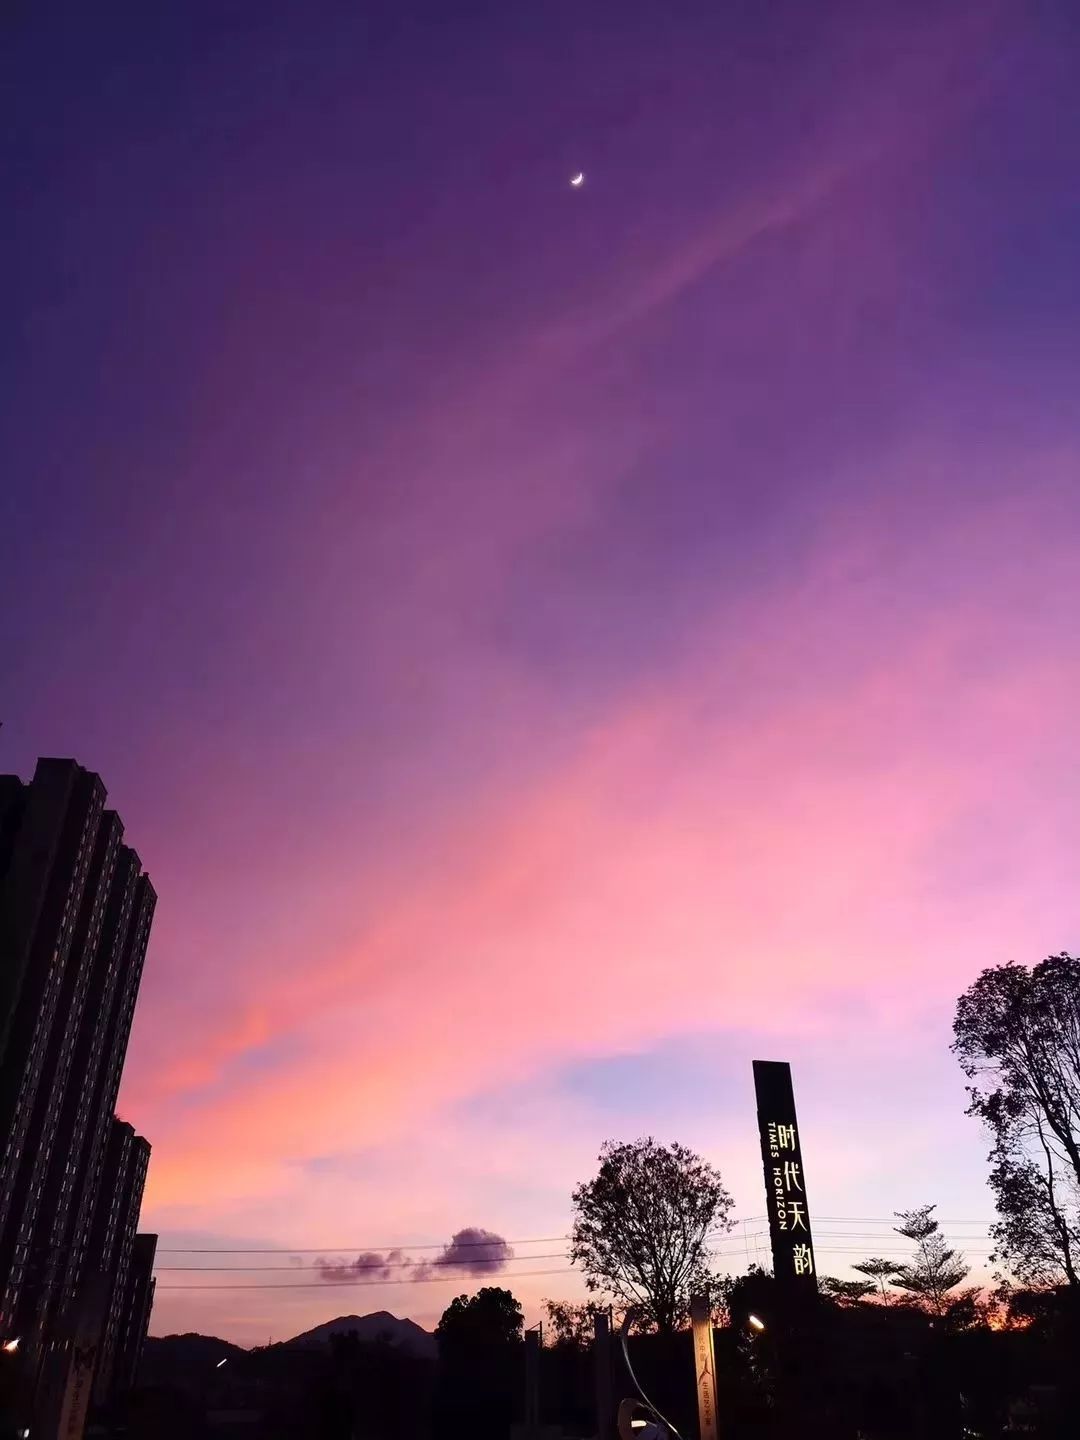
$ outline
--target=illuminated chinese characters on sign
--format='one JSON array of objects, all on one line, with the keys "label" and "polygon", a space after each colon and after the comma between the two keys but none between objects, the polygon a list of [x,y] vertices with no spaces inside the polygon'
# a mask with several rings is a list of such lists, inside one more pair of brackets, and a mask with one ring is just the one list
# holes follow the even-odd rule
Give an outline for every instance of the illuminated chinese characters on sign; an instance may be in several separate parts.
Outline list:
[{"label": "illuminated chinese characters on sign", "polygon": [[691,1313],[699,1412],[699,1440],[718,1440],[717,1403],[714,1346],[711,1310],[708,1302],[704,1297],[694,1296],[691,1300]]},{"label": "illuminated chinese characters on sign", "polygon": [[777,1281],[790,1293],[817,1294],[817,1281],[800,1138],[795,1110],[790,1068],[786,1062],[753,1061],[753,1065],[774,1271]]}]

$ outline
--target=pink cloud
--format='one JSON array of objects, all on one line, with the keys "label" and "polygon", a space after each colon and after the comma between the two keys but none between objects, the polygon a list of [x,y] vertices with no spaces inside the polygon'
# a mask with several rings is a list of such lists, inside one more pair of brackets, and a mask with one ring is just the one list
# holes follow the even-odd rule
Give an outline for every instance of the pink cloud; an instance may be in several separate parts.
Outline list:
[{"label": "pink cloud", "polygon": [[[574,710],[554,702],[541,676],[492,641],[490,616],[503,604],[508,581],[538,543],[603,531],[628,471],[669,432],[665,418],[620,411],[616,424],[595,413],[596,371],[619,367],[623,345],[641,336],[639,323],[723,262],[751,253],[779,227],[818,226],[816,244],[793,250],[792,292],[752,294],[750,313],[739,283],[726,292],[720,318],[733,350],[790,327],[792,302],[828,287],[830,324],[853,325],[864,296],[894,296],[897,241],[888,228],[890,172],[868,173],[911,139],[895,119],[902,96],[924,95],[926,116],[957,103],[938,73],[960,46],[967,22],[947,30],[949,44],[918,46],[854,112],[837,98],[837,121],[808,166],[780,165],[760,189],[731,198],[690,238],[679,232],[658,255],[617,255],[595,304],[564,306],[565,324],[497,339],[481,326],[460,366],[444,368],[424,387],[408,424],[338,438],[313,462],[325,472],[320,502],[280,547],[286,569],[248,628],[238,672],[246,685],[276,673],[282,649],[305,656],[337,702],[328,712],[316,702],[301,725],[273,693],[257,701],[255,689],[192,745],[190,716],[170,743],[184,750],[200,784],[182,772],[159,810],[160,833],[140,832],[147,855],[179,850],[189,871],[187,891],[170,875],[158,914],[156,947],[167,963],[147,977],[170,1023],[139,1019],[128,1085],[149,1100],[230,1081],[231,1069],[281,1031],[292,1019],[318,1011],[325,998],[363,978],[365,959],[391,943],[403,850],[416,881],[443,862],[438,846],[484,853],[508,824],[505,796],[528,808],[530,787],[546,787],[551,767],[571,769],[580,743]],[[353,761],[370,684],[397,695],[404,735],[395,763],[393,812],[378,819],[406,831],[388,846],[357,822],[370,787]],[[482,776],[455,782],[454,743],[472,744],[476,735],[491,736]],[[611,724],[636,725],[646,699],[632,693],[610,699]],[[311,811],[320,835],[298,837],[281,816]],[[296,843],[321,849],[317,863],[297,867]],[[290,1016],[266,1021],[262,992],[272,1009],[286,995]],[[250,710],[258,707],[259,744],[251,751]],[[843,294],[832,295],[839,263],[846,279]],[[352,937],[361,926],[373,939],[361,948]],[[230,962],[208,965],[204,955],[221,951]],[[856,196],[843,192],[853,177],[865,188]],[[163,715],[159,739],[178,722]],[[617,341],[602,358],[595,341]],[[290,697],[305,688],[294,675]]]},{"label": "pink cloud", "polygon": [[[713,618],[678,668],[658,675],[585,738],[574,762],[511,795],[500,818],[463,823],[456,853],[387,901],[353,947],[305,963],[271,984],[253,975],[267,1032],[295,1040],[296,1056],[270,1073],[238,1077],[211,1105],[153,1104],[143,1121],[159,1142],[149,1193],[156,1207],[203,1192],[211,1175],[217,1200],[280,1188],[303,1157],[383,1143],[438,1105],[576,1058],[633,1047],[693,1024],[788,1034],[829,1028],[816,999],[825,991],[857,990],[892,1025],[936,995],[943,1006],[979,965],[1031,944],[1038,912],[1049,944],[1074,913],[1056,855],[1067,833],[1072,796],[1052,762],[1066,756],[1079,667],[1059,645],[1062,586],[1077,588],[1071,552],[1043,539],[1037,579],[1017,537],[1047,517],[1020,507],[932,536],[853,537],[842,566],[832,546],[822,566],[763,606]],[[192,1063],[211,1065],[227,1043],[214,1036]],[[950,565],[963,558],[967,584],[951,596]]]},{"label": "pink cloud", "polygon": [[[221,817],[221,902],[209,907],[191,968],[176,966],[169,1022],[147,1013],[124,1104],[155,1140],[146,1222],[259,1229],[288,1243],[403,1242],[469,1215],[484,1179],[514,1181],[536,1204],[515,1233],[561,1232],[569,1186],[591,1164],[602,1120],[557,1098],[495,1134],[461,1120],[460,1102],[525,1082],[540,1092],[561,1067],[697,1032],[757,1035],[764,1050],[829,1044],[852,997],[861,998],[862,1082],[891,1118],[903,1107],[881,1057],[892,1041],[894,1062],[983,964],[1066,944],[1077,919],[1066,857],[1076,798],[1069,755],[1078,679],[1066,618],[1080,597],[1067,504],[1054,499],[1076,472],[1073,454],[993,452],[966,432],[943,441],[923,416],[906,443],[868,444],[855,469],[813,475],[819,507],[792,538],[790,565],[707,607],[662,660],[615,678],[585,721],[545,676],[491,639],[510,582],[538,545],[586,536],[600,554],[628,472],[672,433],[670,415],[594,415],[595,369],[607,375],[690,288],[725,271],[714,311],[730,362],[716,389],[739,398],[762,380],[738,365],[771,335],[816,357],[799,379],[825,406],[838,404],[835,350],[858,344],[868,299],[896,321],[909,268],[893,187],[956,98],[929,84],[920,134],[906,124],[919,76],[885,95],[862,136],[850,117],[808,166],[762,184],[659,253],[619,252],[596,296],[578,297],[550,327],[494,348],[477,341],[409,428],[363,451],[365,467],[389,478],[371,514],[352,445],[342,443],[333,470],[335,495],[298,537],[303,642],[351,696],[340,737],[325,717],[282,741],[280,772],[342,787],[310,804],[275,794],[256,836],[245,805]],[[413,697],[390,825],[365,825],[357,721],[369,672]],[[757,1163],[720,1096],[715,1126],[694,1141],[717,1157],[754,1213]],[[854,1204],[881,1166],[850,1139],[829,1134],[814,1167]],[[370,1157],[371,1177],[349,1181],[369,1223],[352,1236],[340,1179],[321,1179],[308,1162],[357,1153]],[[435,1285],[346,1293],[433,1320],[446,1293]],[[742,286],[742,266],[783,239],[788,264],[775,292]],[[477,736],[492,752],[481,777],[457,780],[455,745]],[[574,1292],[574,1276],[513,1281],[525,1301]],[[232,909],[256,920],[236,945],[221,945],[215,929]],[[266,644],[298,643],[292,613],[265,617]],[[237,762],[211,757],[207,793],[229,795]],[[326,1301],[290,1295],[296,1330],[325,1315]],[[937,1144],[938,1106],[925,1102],[905,1123]],[[788,393],[782,364],[775,414],[809,397]],[[280,814],[311,813],[303,832],[277,824]],[[161,1294],[171,1314],[198,1302]],[[462,728],[441,735],[449,711]]]}]

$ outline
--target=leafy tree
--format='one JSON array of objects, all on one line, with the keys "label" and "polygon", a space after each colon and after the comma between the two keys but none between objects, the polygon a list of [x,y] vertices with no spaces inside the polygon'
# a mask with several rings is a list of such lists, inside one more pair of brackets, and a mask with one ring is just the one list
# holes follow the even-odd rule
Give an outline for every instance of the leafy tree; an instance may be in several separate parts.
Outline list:
[{"label": "leafy tree", "polygon": [[727,1314],[727,1322],[738,1331],[746,1330],[751,1313],[771,1325],[776,1311],[776,1283],[772,1274],[758,1265],[752,1265],[744,1274],[724,1276],[718,1283]]},{"label": "leafy tree", "polygon": [[471,1297],[458,1295],[445,1310],[435,1331],[441,1347],[507,1345],[521,1338],[524,1320],[522,1308],[510,1291],[497,1287],[484,1287]]},{"label": "leafy tree", "polygon": [[778,1377],[777,1335],[783,1324],[783,1305],[778,1299],[775,1277],[754,1264],[743,1274],[724,1277],[720,1283],[727,1315],[729,1338],[728,1362],[732,1370],[731,1378],[743,1392],[739,1406],[753,1427],[750,1433],[768,1429],[765,1417],[775,1403]]},{"label": "leafy tree", "polygon": [[594,1340],[596,1315],[606,1312],[608,1307],[595,1301],[579,1303],[545,1300],[544,1305],[547,1316],[544,1336],[551,1344],[572,1346],[577,1349],[585,1349]]},{"label": "leafy tree", "polygon": [[968,1275],[969,1269],[960,1254],[949,1247],[933,1214],[936,1205],[926,1205],[896,1214],[902,1223],[894,1228],[898,1233],[916,1244],[915,1258],[910,1264],[895,1266],[890,1280],[893,1285],[911,1296],[920,1307],[936,1318],[946,1318],[956,1300],[962,1298],[951,1294]]},{"label": "leafy tree", "polygon": [[969,1328],[979,1317],[978,1286],[954,1293],[970,1271],[959,1253],[949,1247],[934,1215],[935,1205],[924,1205],[908,1211],[897,1212],[896,1232],[916,1245],[914,1259],[907,1264],[882,1257],[871,1257],[851,1268],[868,1278],[868,1282],[822,1281],[822,1291],[841,1303],[855,1303],[873,1293],[879,1304],[913,1306],[953,1330]]},{"label": "leafy tree", "polygon": [[894,1262],[882,1257],[870,1257],[861,1263],[851,1266],[854,1270],[868,1277],[871,1282],[870,1291],[876,1291],[882,1304],[889,1305],[892,1298],[887,1287],[896,1269]]},{"label": "leafy tree", "polygon": [[877,1284],[872,1281],[841,1280],[830,1276],[821,1276],[819,1283],[819,1289],[822,1294],[842,1306],[851,1306],[859,1304],[878,1289]]},{"label": "leafy tree", "polygon": [[969,1112],[985,1122],[992,1138],[990,1182],[1000,1219],[992,1228],[996,1260],[1026,1285],[1080,1284],[1080,959],[1064,953],[1051,956],[1031,968],[1010,964],[985,970],[957,1003],[953,1048],[966,1075],[977,1083],[969,1087]]},{"label": "leafy tree", "polygon": [[460,1295],[449,1304],[436,1329],[440,1355],[439,1380],[436,1397],[434,1434],[470,1436],[472,1440],[506,1440],[523,1380],[521,1336],[524,1322],[521,1307],[509,1290],[487,1286],[472,1296]]},{"label": "leafy tree", "polygon": [[686,1317],[691,1293],[712,1294],[716,1283],[708,1268],[710,1256],[706,1241],[710,1233],[730,1228],[731,1199],[718,1172],[703,1159],[677,1143],[665,1147],[650,1137],[627,1143],[608,1142],[601,1148],[598,1175],[573,1190],[574,1219],[570,1253],[572,1262],[582,1267],[589,1290],[607,1292],[622,1304],[639,1309],[643,1318],[663,1331],[672,1331]]}]

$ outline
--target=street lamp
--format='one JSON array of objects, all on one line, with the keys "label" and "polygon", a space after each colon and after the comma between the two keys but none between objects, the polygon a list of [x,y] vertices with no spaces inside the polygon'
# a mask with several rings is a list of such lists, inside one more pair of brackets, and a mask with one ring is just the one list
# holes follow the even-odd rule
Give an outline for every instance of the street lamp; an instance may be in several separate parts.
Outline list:
[{"label": "street lamp", "polygon": [[765,1323],[757,1316],[753,1314],[749,1314],[747,1318],[751,1329],[758,1333],[764,1332],[766,1328]]}]

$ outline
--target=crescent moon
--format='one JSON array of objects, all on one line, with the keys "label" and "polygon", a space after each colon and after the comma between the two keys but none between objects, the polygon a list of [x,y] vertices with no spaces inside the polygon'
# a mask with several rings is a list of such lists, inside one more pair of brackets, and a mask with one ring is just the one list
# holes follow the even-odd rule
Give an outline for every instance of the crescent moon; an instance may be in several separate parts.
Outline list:
[{"label": "crescent moon", "polygon": [[579,172],[571,178],[570,183],[573,187],[578,188],[584,184],[585,177],[583,172]]}]

